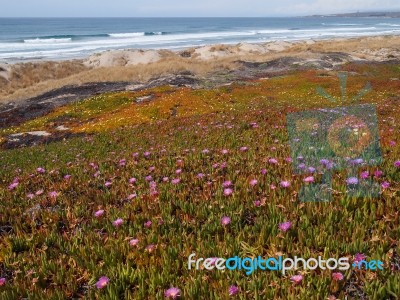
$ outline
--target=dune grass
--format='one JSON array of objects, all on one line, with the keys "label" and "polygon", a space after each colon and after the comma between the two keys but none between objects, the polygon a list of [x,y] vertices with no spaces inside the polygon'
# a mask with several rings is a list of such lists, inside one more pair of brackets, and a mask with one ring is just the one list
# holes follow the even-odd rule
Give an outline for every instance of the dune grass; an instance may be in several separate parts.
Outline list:
[{"label": "dune grass", "polygon": [[[73,131],[89,135],[42,146],[0,152],[0,276],[6,280],[0,291],[0,299],[71,299],[75,298],[100,299],[163,299],[165,290],[171,287],[179,287],[182,299],[228,299],[230,286],[237,286],[239,291],[234,297],[241,299],[326,299],[334,294],[337,298],[394,299],[400,295],[399,270],[395,264],[396,252],[400,253],[399,239],[400,169],[394,163],[400,159],[399,102],[399,84],[400,70],[399,65],[348,65],[343,68],[359,75],[350,77],[348,94],[355,94],[369,80],[375,90],[361,99],[361,103],[377,103],[384,162],[380,166],[359,168],[372,174],[380,169],[384,174],[373,179],[380,184],[386,181],[390,184],[377,199],[357,199],[346,194],[346,172],[336,172],[333,176],[334,200],[329,203],[300,203],[297,194],[306,175],[299,176],[292,173],[285,115],[291,112],[335,105],[315,94],[315,87],[322,86],[333,95],[339,95],[338,82],[335,74],[311,71],[290,74],[285,77],[239,83],[211,90],[162,87],[139,92],[106,94],[58,109],[49,115],[1,132],[3,136],[10,133],[32,130],[53,130],[55,121],[61,120]],[[385,265],[384,271],[348,270],[341,281],[334,281],[330,270],[278,272],[258,271],[247,277],[243,271],[187,270],[187,259],[192,252],[198,257],[263,256],[350,257],[362,252],[370,259],[381,259]],[[102,275],[110,279],[102,290],[95,286]],[[286,232],[279,229],[279,224],[290,221],[293,226]],[[296,285],[289,279],[296,274],[303,274],[303,280]],[[136,103],[137,98],[150,95],[154,98],[150,102]],[[226,193],[224,186],[225,181],[231,181],[232,194]],[[224,215],[232,219],[226,227],[220,223]],[[282,181],[290,182],[290,187],[282,188]],[[122,224],[112,223],[121,217]]]}]

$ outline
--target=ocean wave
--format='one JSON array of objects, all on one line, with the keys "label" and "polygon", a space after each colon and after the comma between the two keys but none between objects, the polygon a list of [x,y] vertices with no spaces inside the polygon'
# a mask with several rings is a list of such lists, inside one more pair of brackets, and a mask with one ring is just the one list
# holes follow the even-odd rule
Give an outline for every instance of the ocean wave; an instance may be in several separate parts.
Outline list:
[{"label": "ocean wave", "polygon": [[46,44],[63,43],[67,43],[72,41],[72,38],[70,37],[66,38],[42,38],[28,39],[22,40],[25,42],[23,43],[32,44]]},{"label": "ocean wave", "polygon": [[364,24],[350,23],[320,23],[324,26],[360,26],[361,24],[361,26]]},{"label": "ocean wave", "polygon": [[379,23],[376,25],[384,26],[399,27],[400,27],[400,24],[386,23]]},{"label": "ocean wave", "polygon": [[114,33],[108,34],[108,36],[116,38],[128,38],[133,37],[144,36],[145,34],[145,32],[136,32],[132,33]]},{"label": "ocean wave", "polygon": [[144,36],[162,35],[168,34],[165,32],[133,32],[131,33],[114,33],[108,34],[109,37],[118,38],[128,38]]}]

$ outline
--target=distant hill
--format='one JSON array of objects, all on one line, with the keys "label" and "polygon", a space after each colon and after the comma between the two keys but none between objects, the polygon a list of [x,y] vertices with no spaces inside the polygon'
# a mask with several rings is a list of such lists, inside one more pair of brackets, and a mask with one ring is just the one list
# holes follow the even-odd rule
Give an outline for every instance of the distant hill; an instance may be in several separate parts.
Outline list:
[{"label": "distant hill", "polygon": [[363,18],[374,17],[379,17],[396,18],[400,18],[400,12],[357,12],[353,13],[336,14],[324,15],[313,15],[313,17],[317,16],[322,17],[359,17]]}]

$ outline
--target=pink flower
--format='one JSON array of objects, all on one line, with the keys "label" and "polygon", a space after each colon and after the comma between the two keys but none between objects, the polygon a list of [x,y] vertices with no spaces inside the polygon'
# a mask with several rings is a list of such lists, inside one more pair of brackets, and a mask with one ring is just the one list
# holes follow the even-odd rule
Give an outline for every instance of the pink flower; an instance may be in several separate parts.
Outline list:
[{"label": "pink flower", "polygon": [[58,192],[54,191],[48,193],[49,197],[53,198],[57,198],[59,194]]},{"label": "pink flower", "polygon": [[396,144],[396,142],[392,140],[392,141],[389,142],[390,146],[395,146]]},{"label": "pink flower", "polygon": [[301,275],[295,275],[291,277],[290,280],[296,284],[298,284],[303,280],[303,276]]},{"label": "pink flower", "polygon": [[71,179],[72,176],[70,175],[66,175],[65,174],[64,179],[67,180]]},{"label": "pink flower", "polygon": [[360,262],[366,259],[366,256],[362,253],[357,253],[354,258],[354,262],[358,264]]},{"label": "pink flower", "polygon": [[28,199],[32,199],[36,196],[34,194],[30,193],[28,194],[27,195],[27,196]]},{"label": "pink flower", "polygon": [[379,170],[377,170],[374,172],[374,176],[378,178],[382,176],[383,175],[383,171]]},{"label": "pink flower", "polygon": [[144,156],[147,158],[152,154],[148,151],[146,151],[145,153],[144,151]]},{"label": "pink flower", "polygon": [[277,164],[278,162],[275,158],[271,158],[267,161],[271,164]]},{"label": "pink flower", "polygon": [[346,181],[347,185],[357,185],[358,183],[359,182],[357,177],[349,177]]},{"label": "pink flower", "polygon": [[131,239],[129,242],[130,246],[133,247],[137,246],[139,244],[139,240],[137,239]]},{"label": "pink flower", "polygon": [[156,246],[153,244],[151,244],[147,246],[146,247],[145,251],[149,253],[151,253],[155,250]]},{"label": "pink flower", "polygon": [[179,184],[181,180],[178,178],[176,178],[172,180],[171,183],[175,185]]},{"label": "pink flower", "polygon": [[250,122],[250,126],[253,128],[259,128],[259,126],[256,122],[252,122],[251,124]]},{"label": "pink flower", "polygon": [[146,228],[150,228],[152,224],[152,222],[150,220],[146,222],[145,221],[144,225]]},{"label": "pink flower", "polygon": [[211,257],[210,260],[210,265],[213,266],[217,263],[215,262],[219,259],[216,257]]},{"label": "pink flower", "polygon": [[203,155],[204,154],[208,154],[210,151],[207,149],[203,149],[205,150],[202,150]]},{"label": "pink flower", "polygon": [[119,165],[121,166],[125,166],[126,164],[126,159],[122,159],[119,161]]},{"label": "pink flower", "polygon": [[314,181],[314,177],[312,176],[308,176],[310,177],[306,177],[304,180],[304,182],[309,183],[315,182]]},{"label": "pink flower", "polygon": [[309,167],[308,170],[310,173],[313,173],[317,170],[313,167]]},{"label": "pink flower", "polygon": [[123,219],[119,218],[117,219],[113,222],[114,227],[115,226],[116,227],[120,227],[123,223],[124,222]]},{"label": "pink flower", "polygon": [[103,210],[99,210],[95,212],[94,216],[98,218],[102,216],[103,215],[105,211]]},{"label": "pink flower", "polygon": [[172,287],[168,289],[164,292],[164,296],[167,298],[175,299],[181,296],[181,292],[179,288],[173,287]]},{"label": "pink flower", "polygon": [[10,184],[8,187],[9,190],[13,190],[20,184],[17,182],[13,182],[15,183]]},{"label": "pink flower", "polygon": [[256,200],[255,202],[254,200],[254,206],[259,207],[261,206],[261,201],[260,200]]},{"label": "pink flower", "polygon": [[225,226],[229,225],[231,221],[230,217],[224,216],[221,218],[221,223],[224,227]]},{"label": "pink flower", "polygon": [[247,147],[244,146],[240,148],[240,151],[244,152],[248,151],[248,147]]},{"label": "pink flower", "polygon": [[40,167],[36,169],[37,172],[41,174],[45,173],[45,169]]},{"label": "pink flower", "polygon": [[203,173],[199,173],[197,176],[197,178],[201,179],[202,178],[205,176]]},{"label": "pink flower", "polygon": [[101,277],[100,278],[96,284],[96,286],[98,289],[102,289],[106,287],[108,285],[109,281],[110,281],[108,277],[103,276]]},{"label": "pink flower", "polygon": [[178,175],[182,173],[182,169],[178,169],[174,172]]},{"label": "pink flower", "polygon": [[389,188],[390,184],[389,182],[385,181],[381,183],[381,187],[384,189],[385,189]]},{"label": "pink flower", "polygon": [[233,191],[231,188],[225,188],[223,193],[224,193],[225,196],[228,196],[232,195]]},{"label": "pink flower", "polygon": [[265,168],[261,170],[261,174],[264,175],[268,174],[267,173],[267,168],[266,170]]},{"label": "pink flower", "polygon": [[0,277],[0,286],[4,286],[6,283],[6,278],[2,277],[1,279]]},{"label": "pink flower", "polygon": [[127,196],[129,197],[126,199],[131,200],[137,197],[137,194],[135,193],[133,193]]},{"label": "pink flower", "polygon": [[45,190],[39,190],[34,194],[37,196],[42,195],[44,191]]},{"label": "pink flower", "polygon": [[363,178],[364,180],[368,178],[369,176],[369,172],[367,171],[363,171],[365,172],[362,172],[360,176],[362,180]]},{"label": "pink flower", "polygon": [[232,186],[232,182],[228,180],[226,181],[222,184],[224,188],[228,188],[228,187]]},{"label": "pink flower", "polygon": [[279,225],[279,229],[284,232],[286,232],[292,227],[292,223],[288,221],[287,222],[281,223]]},{"label": "pink flower", "polygon": [[340,281],[344,279],[344,277],[342,273],[338,272],[334,272],[333,274],[332,272],[332,276],[333,280],[338,281]]},{"label": "pink flower", "polygon": [[111,187],[112,183],[111,181],[108,181],[105,183],[105,187],[108,187],[106,188]]},{"label": "pink flower", "polygon": [[254,186],[259,182],[255,179],[254,179],[252,180],[251,180],[249,184],[252,186]]},{"label": "pink flower", "polygon": [[239,291],[239,287],[235,286],[236,285],[231,285],[229,288],[229,296],[235,296]]},{"label": "pink flower", "polygon": [[400,160],[399,160],[395,162],[394,165],[395,167],[400,168]]},{"label": "pink flower", "polygon": [[325,159],[321,159],[320,162],[322,165],[326,166],[331,162],[329,160]]},{"label": "pink flower", "polygon": [[164,182],[168,182],[169,180],[169,178],[167,177],[163,177],[162,181]]},{"label": "pink flower", "polygon": [[129,179],[129,183],[131,184],[135,184],[137,180],[135,180],[137,179],[133,177]]},{"label": "pink flower", "polygon": [[272,184],[270,185],[270,189],[275,190],[276,188],[276,186]]},{"label": "pink flower", "polygon": [[224,148],[221,152],[223,155],[224,153],[224,155],[229,153],[229,150],[225,149]]},{"label": "pink flower", "polygon": [[288,181],[282,181],[281,180],[280,185],[282,188],[286,188],[290,187],[290,182]]}]

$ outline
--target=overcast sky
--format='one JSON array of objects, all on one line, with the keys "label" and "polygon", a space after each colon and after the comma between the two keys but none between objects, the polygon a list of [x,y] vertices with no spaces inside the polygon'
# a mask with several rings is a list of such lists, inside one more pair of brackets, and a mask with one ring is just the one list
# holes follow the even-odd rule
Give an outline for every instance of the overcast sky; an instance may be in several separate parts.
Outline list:
[{"label": "overcast sky", "polygon": [[271,0],[201,0],[197,1],[183,0],[13,0],[0,0],[0,17],[191,17],[200,16],[220,17],[289,16],[364,11],[400,11],[400,0],[394,0]]}]

